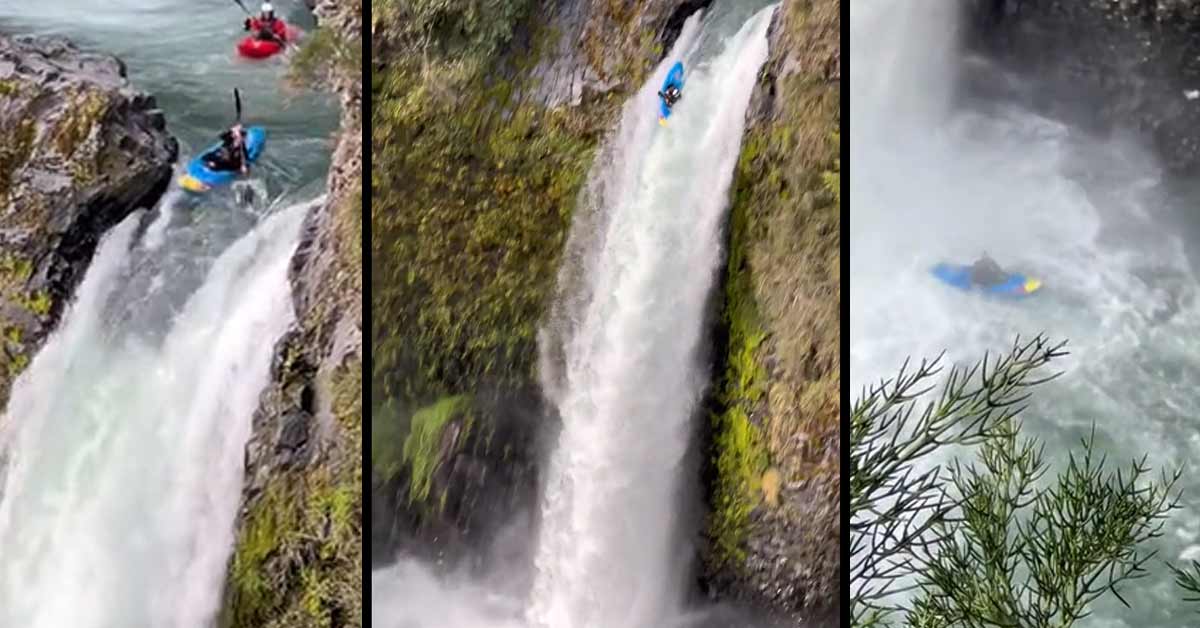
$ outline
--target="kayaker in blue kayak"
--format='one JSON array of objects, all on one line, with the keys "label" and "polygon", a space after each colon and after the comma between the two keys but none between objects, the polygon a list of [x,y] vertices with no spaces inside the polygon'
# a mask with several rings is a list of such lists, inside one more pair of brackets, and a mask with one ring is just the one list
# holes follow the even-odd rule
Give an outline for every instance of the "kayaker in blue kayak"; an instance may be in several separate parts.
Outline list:
[{"label": "kayaker in blue kayak", "polygon": [[205,155],[204,160],[206,165],[211,169],[218,172],[227,171],[239,171],[243,174],[247,174],[249,157],[246,145],[246,132],[240,123],[236,123],[232,128],[220,134],[221,145],[215,150]]},{"label": "kayaker in blue kayak", "polygon": [[974,263],[970,269],[970,273],[971,283],[986,287],[996,285],[1008,280],[1010,276],[1006,271],[985,252],[984,252],[981,258]]}]

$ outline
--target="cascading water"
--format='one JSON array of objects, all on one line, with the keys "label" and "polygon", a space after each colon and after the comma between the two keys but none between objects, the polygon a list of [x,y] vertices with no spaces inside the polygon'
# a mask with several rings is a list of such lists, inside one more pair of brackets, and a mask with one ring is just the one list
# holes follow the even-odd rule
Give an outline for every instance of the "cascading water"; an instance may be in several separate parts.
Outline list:
[{"label": "cascading water", "polygon": [[[245,186],[257,192],[249,207],[223,191],[192,200],[173,188],[152,211],[137,211],[105,235],[60,324],[15,384],[0,430],[0,626],[39,628],[205,628],[214,624],[234,535],[233,524],[242,489],[244,450],[261,391],[267,383],[274,345],[294,319],[288,270],[303,220],[323,187],[337,115],[331,99],[299,91],[285,98],[281,88],[282,60],[251,64],[233,58],[243,15],[234,3],[195,3],[184,0],[118,0],[100,5],[75,0],[48,3],[0,3],[0,29],[7,33],[65,35],[86,49],[117,54],[125,61],[135,87],[152,93],[166,113],[168,130],[181,139],[181,158],[187,160],[233,121],[231,89],[240,86],[246,107],[244,121],[268,127],[267,149]],[[311,30],[313,20],[298,7],[280,7],[285,17]]]},{"label": "cascading water", "polygon": [[7,469],[0,505],[0,625],[36,628],[140,626],[198,628],[209,625],[215,613],[233,537],[232,524],[241,493],[243,452],[260,392],[267,382],[273,346],[293,319],[287,270],[307,206],[301,204],[273,216],[222,254],[200,287],[186,303],[161,342],[129,324],[125,287],[138,257],[129,251],[139,216],[131,216],[108,235],[61,326],[16,383],[4,420]]},{"label": "cascading water", "polygon": [[[593,169],[584,206],[578,210],[564,266],[564,294],[542,341],[544,354],[561,357],[543,359],[547,392],[564,423],[546,474],[538,545],[533,558],[535,578],[526,603],[513,605],[477,587],[442,584],[418,566],[406,561],[373,576],[374,626],[392,628],[474,627],[641,628],[688,625],[697,619],[681,614],[688,561],[679,518],[683,476],[698,473],[684,462],[706,376],[700,348],[708,298],[723,253],[720,237],[751,92],[767,53],[766,33],[774,10],[759,2],[728,5],[701,23],[698,15],[690,19],[667,59],[626,106],[618,131]],[[689,70],[684,95],[665,129],[658,125],[656,93],[671,64],[681,58]],[[456,608],[450,619],[438,609]]]},{"label": "cascading water", "polygon": [[[1041,332],[1070,342],[1071,356],[1055,364],[1066,376],[1037,390],[1025,418],[1028,430],[1046,442],[1050,459],[1059,464],[1096,422],[1098,445],[1117,462],[1149,453],[1151,465],[1170,468],[1200,455],[1194,420],[1200,410],[1200,313],[1195,306],[1197,282],[1185,258],[1186,243],[1170,224],[1169,204],[1155,160],[1130,141],[1093,139],[1067,121],[1051,121],[1011,104],[976,102],[956,91],[956,77],[967,62],[983,69],[985,60],[965,58],[955,34],[958,4],[926,0],[856,0],[851,3],[851,221],[851,388],[857,395],[863,386],[894,375],[906,356],[933,357],[946,348],[949,360],[965,362],[981,358],[985,350],[1005,350],[1018,334],[1027,338]],[[985,250],[1005,266],[1044,279],[1042,294],[1021,303],[999,303],[947,288],[929,275],[929,267],[942,260],[969,264]],[[1103,600],[1083,626],[1178,626],[1183,611],[1179,593],[1159,569],[1154,577],[1131,585],[1133,610],[1124,610],[1116,599]],[[1158,546],[1166,558],[1200,556],[1196,510],[1186,502]],[[1022,80],[995,70],[996,80]],[[1184,480],[1195,486],[1195,473]]]},{"label": "cascading water", "polygon": [[[722,255],[720,236],[751,90],[767,52],[766,32],[773,10],[767,8],[746,22],[715,59],[705,60],[702,46],[692,53],[689,29],[649,83],[626,106],[612,160],[600,163],[594,176],[597,208],[607,221],[602,232],[572,234],[595,245],[584,289],[588,297],[566,336],[564,384],[554,397],[564,426],[547,473],[531,617],[535,624],[555,627],[660,626],[681,604],[679,569],[684,562],[677,521],[681,477],[690,471],[683,463],[706,373],[699,352],[708,295]],[[657,89],[670,65],[680,57],[691,70],[684,96],[664,132],[653,117]]]}]

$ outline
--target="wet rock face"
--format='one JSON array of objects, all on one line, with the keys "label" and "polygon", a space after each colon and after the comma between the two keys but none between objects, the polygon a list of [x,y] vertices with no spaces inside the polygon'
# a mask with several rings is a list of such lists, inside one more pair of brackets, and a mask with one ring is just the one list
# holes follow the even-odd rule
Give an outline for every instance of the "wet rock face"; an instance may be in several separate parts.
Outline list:
[{"label": "wet rock face", "polygon": [[1200,175],[1200,3],[1193,0],[1158,1],[977,0],[969,4],[966,43],[1023,80],[1012,83],[1017,89],[1003,89],[1004,78],[979,72],[965,72],[968,93],[1011,98],[1049,116],[1059,118],[1101,134],[1119,130],[1136,132],[1156,151],[1167,171],[1188,176]]},{"label": "wet rock face", "polygon": [[548,107],[566,105],[575,106],[621,89],[636,89],[644,78],[637,72],[630,72],[648,58],[658,62],[678,36],[687,17],[711,4],[711,0],[664,0],[630,3],[620,11],[613,11],[613,4],[604,0],[562,0],[554,6],[547,22],[557,35],[553,42],[553,48],[532,71],[531,75],[537,86],[533,97]]},{"label": "wet rock face", "polygon": [[152,207],[168,186],[178,150],[176,140],[166,132],[165,119],[152,97],[134,89],[127,79],[123,63],[114,56],[84,52],[62,38],[0,37],[0,318],[6,340],[1,362],[6,362],[8,373],[0,372],[0,400],[7,397],[8,383],[52,326],[88,264],[101,235],[135,209]]}]

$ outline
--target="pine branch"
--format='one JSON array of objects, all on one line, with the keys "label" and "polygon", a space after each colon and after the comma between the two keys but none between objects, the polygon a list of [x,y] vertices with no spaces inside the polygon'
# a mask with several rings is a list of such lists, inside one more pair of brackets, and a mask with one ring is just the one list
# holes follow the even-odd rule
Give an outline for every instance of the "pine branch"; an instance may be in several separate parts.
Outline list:
[{"label": "pine branch", "polygon": [[1053,345],[1040,335],[1025,345],[1016,340],[1010,353],[992,361],[988,356],[971,368],[951,368],[939,399],[914,416],[915,401],[933,389],[933,381],[941,372],[941,356],[931,362],[923,360],[913,373],[906,361],[896,379],[883,381],[857,400],[851,416],[851,575],[853,586],[851,609],[854,625],[864,625],[871,617],[882,618],[892,608],[882,601],[905,588],[897,586],[898,581],[924,568],[941,542],[959,504],[943,488],[947,478],[938,464],[920,472],[916,469],[932,453],[949,445],[972,446],[1012,434],[1013,418],[1024,409],[1028,388],[1053,379],[1057,374],[1039,378],[1035,372],[1051,360],[1065,355],[1064,343]]},{"label": "pine branch", "polygon": [[[951,369],[939,398],[914,415],[916,400],[933,389],[932,379],[939,375],[941,357],[910,372],[907,361],[898,376],[864,393],[853,409],[851,437],[851,616],[854,627],[887,625],[890,614],[902,612],[909,627],[929,628],[1068,628],[1089,614],[1092,603],[1109,593],[1128,606],[1121,587],[1146,575],[1146,565],[1157,554],[1145,546],[1162,535],[1166,519],[1180,504],[1175,486],[1182,472],[1152,478],[1145,456],[1122,469],[1110,470],[1105,456],[1096,454],[1094,433],[1081,441],[1081,451],[1070,455],[1065,469],[1047,484],[1044,446],[1022,435],[1018,417],[1029,397],[1029,388],[1054,379],[1058,373],[1042,378],[1035,371],[1066,352],[1039,336],[1027,344],[1014,343],[1010,354],[966,369]],[[929,454],[953,445],[974,447],[974,462],[965,465],[959,458],[945,465],[929,464]],[[1173,568],[1178,585],[1200,602],[1200,563],[1193,563],[1194,572]],[[893,595],[908,590],[919,592],[907,608],[895,604]]]},{"label": "pine branch", "polygon": [[1193,560],[1191,563],[1191,569],[1187,570],[1181,569],[1170,563],[1166,563],[1168,568],[1174,573],[1176,584],[1186,592],[1186,596],[1182,598],[1186,602],[1200,602],[1200,561]]}]

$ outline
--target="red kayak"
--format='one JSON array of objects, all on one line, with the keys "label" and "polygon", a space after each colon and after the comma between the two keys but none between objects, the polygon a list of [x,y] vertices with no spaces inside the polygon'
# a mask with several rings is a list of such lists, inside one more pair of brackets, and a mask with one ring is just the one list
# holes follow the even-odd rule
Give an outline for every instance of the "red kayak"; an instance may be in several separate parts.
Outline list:
[{"label": "red kayak", "polygon": [[[261,23],[256,19],[251,19],[250,28],[254,34],[243,38],[237,45],[237,51],[241,56],[256,59],[262,59],[270,57],[280,52],[285,47],[277,40],[260,38],[257,34],[261,29]],[[271,27],[271,31],[279,40],[290,42],[297,38],[299,31],[290,27],[281,20],[275,20]]]}]

